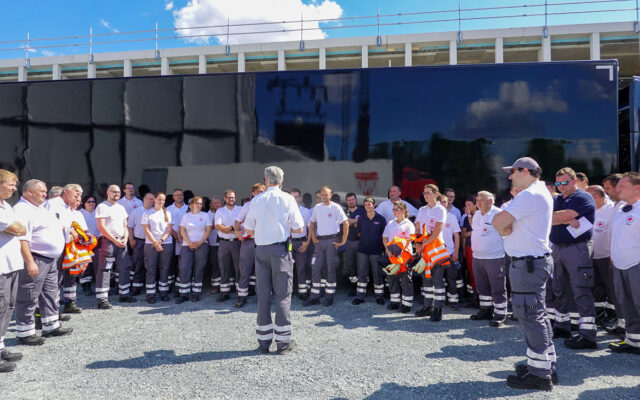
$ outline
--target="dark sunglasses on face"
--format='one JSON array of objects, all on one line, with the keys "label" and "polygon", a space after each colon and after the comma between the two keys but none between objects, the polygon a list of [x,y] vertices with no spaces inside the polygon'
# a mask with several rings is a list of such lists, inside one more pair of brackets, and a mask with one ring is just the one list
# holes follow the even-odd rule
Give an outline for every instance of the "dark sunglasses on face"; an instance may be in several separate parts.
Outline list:
[{"label": "dark sunglasses on face", "polygon": [[86,203],[96,203],[96,201],[92,200],[88,200],[90,201],[86,201]]},{"label": "dark sunglasses on face", "polygon": [[559,182],[555,182],[555,186],[558,187],[562,186],[566,186],[572,181],[561,181]]}]

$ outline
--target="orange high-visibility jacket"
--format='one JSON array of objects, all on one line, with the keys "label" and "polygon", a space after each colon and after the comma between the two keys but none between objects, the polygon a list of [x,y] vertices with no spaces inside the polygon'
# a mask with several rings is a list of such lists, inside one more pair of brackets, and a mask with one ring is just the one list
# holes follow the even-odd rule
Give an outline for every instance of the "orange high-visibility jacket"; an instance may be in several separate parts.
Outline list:
[{"label": "orange high-visibility jacket", "polygon": [[449,252],[446,248],[442,239],[436,238],[435,240],[423,246],[423,251],[422,256],[427,263],[425,270],[425,277],[430,279],[431,275],[431,270],[434,266],[438,265],[447,266],[450,264],[450,258],[451,256]]},{"label": "orange high-visibility jacket", "polygon": [[389,258],[391,264],[400,264],[400,268],[398,274],[408,271],[407,270],[406,264],[411,261],[413,257],[409,251],[410,246],[411,242],[410,239],[395,237],[386,245],[388,247],[393,246],[397,246],[400,250],[399,254],[396,255],[395,252],[390,250],[392,254]]},{"label": "orange high-visibility jacket", "polygon": [[80,275],[86,268],[88,264],[92,261],[91,258],[94,254],[92,250],[97,246],[97,239],[92,235],[87,233],[75,222],[73,222],[71,228],[75,230],[78,234],[78,240],[70,242],[65,245],[64,256],[62,262],[62,269],[68,269],[71,275]]}]

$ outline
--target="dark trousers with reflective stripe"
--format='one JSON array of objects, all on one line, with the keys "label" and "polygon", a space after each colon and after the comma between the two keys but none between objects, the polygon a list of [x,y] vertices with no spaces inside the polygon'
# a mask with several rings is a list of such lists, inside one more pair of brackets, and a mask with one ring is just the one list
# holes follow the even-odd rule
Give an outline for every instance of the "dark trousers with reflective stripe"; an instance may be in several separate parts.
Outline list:
[{"label": "dark trousers with reflective stripe", "polygon": [[299,252],[299,251],[304,241],[298,240],[294,238],[292,242],[292,254],[294,262],[295,271],[298,294],[305,294],[308,292],[307,283],[311,281],[311,269],[310,262],[313,251],[313,246],[311,242],[303,254]]},{"label": "dark trousers with reflective stripe", "polygon": [[447,288],[450,297],[457,295],[455,286],[449,285],[445,289],[445,275],[448,268],[456,268],[451,263],[447,266],[443,266],[441,262],[433,266],[431,270],[431,277],[427,278],[422,274],[424,305],[428,307],[442,308],[446,299]]},{"label": "dark trousers with reflective stripe", "polygon": [[379,262],[383,255],[371,255],[357,252],[357,277],[358,277],[356,297],[362,300],[364,300],[366,296],[368,282],[369,280],[370,272],[373,277],[374,289],[374,294],[376,299],[380,299],[383,298],[384,290],[384,281],[380,271],[380,267]]},{"label": "dark trousers with reflective stripe", "polygon": [[211,268],[211,288],[220,288],[221,277],[220,270],[218,262],[218,253],[219,245],[209,246],[209,264]]},{"label": "dark trousers with reflective stripe", "polygon": [[[573,311],[571,306],[572,300],[579,314],[579,335],[594,342],[596,338],[595,310],[592,289],[594,282],[593,264],[592,263],[593,243],[590,241],[564,246],[552,245],[552,250],[554,265],[553,288],[556,303],[555,307],[557,312],[555,326],[570,332],[570,317],[567,321],[567,315]],[[570,286],[571,293],[565,289]]]},{"label": "dark trousers with reflective stripe", "polygon": [[77,284],[76,286],[77,275],[71,275],[68,269],[62,269],[62,258],[64,257],[59,257],[57,261],[58,277],[58,284],[59,290],[63,295],[58,297],[59,301],[61,296],[64,303],[76,300],[76,296]]},{"label": "dark trousers with reflective stripe", "polygon": [[[411,308],[413,300],[413,285],[411,277],[412,271],[410,268],[406,271],[392,276],[388,275],[390,296],[390,302],[395,303],[400,303]],[[379,264],[381,268],[383,268],[390,264],[389,258],[385,255],[379,259]]]},{"label": "dark trousers with reflective stripe", "polygon": [[316,299],[320,297],[320,292],[322,280],[322,271],[326,264],[326,281],[325,296],[328,298],[334,298],[336,287],[336,273],[339,262],[338,252],[333,244],[337,239],[333,238],[331,239],[320,239],[316,245],[312,258],[312,281],[311,298]]},{"label": "dark trousers with reflective stripe", "polygon": [[30,276],[27,272],[26,268],[19,271],[19,284],[16,299],[16,305],[15,312],[17,337],[26,337],[35,334],[35,309],[39,306],[43,332],[52,331],[60,326],[59,320],[58,289],[58,282],[57,259],[53,259],[41,257],[34,255],[34,260],[38,268],[38,275],[34,276]]},{"label": "dark trousers with reflective stripe", "polygon": [[[288,344],[291,339],[291,318],[290,311],[293,280],[293,257],[287,250],[285,245],[274,244],[263,246],[256,246],[255,256],[257,307],[257,324],[256,331],[260,348],[268,348],[275,336],[276,344]],[[272,293],[275,307],[275,324],[272,323],[271,308]]]},{"label": "dark trousers with reflective stripe", "polygon": [[527,346],[527,366],[530,373],[540,377],[550,379],[552,363],[556,363],[556,355],[553,340],[553,333],[550,321],[546,316],[545,303],[546,284],[549,277],[554,271],[553,259],[549,256],[544,258],[533,260],[534,271],[530,273],[525,260],[516,260],[512,262],[509,272],[509,277],[512,290],[512,298],[513,312],[523,329]]},{"label": "dark trousers with reflective stripe", "polygon": [[476,290],[478,294],[480,307],[485,309],[493,307],[496,315],[500,317],[505,318],[507,314],[507,301],[506,278],[504,257],[493,259],[479,259],[474,257],[473,261],[476,286]]},{"label": "dark trousers with reflective stripe", "polygon": [[14,309],[16,304],[16,299],[18,286],[19,270],[4,274],[0,274],[0,352],[5,348],[4,344],[4,340],[11,318]]},{"label": "dark trousers with reflective stripe", "polygon": [[132,262],[132,286],[135,288],[142,288],[144,285],[146,273],[145,274],[144,254],[145,240],[140,238],[135,238],[136,243],[132,250],[132,254],[131,258]]},{"label": "dark trousers with reflective stripe", "polygon": [[232,241],[220,241],[218,252],[218,263],[221,273],[220,293],[229,293],[232,285],[231,280],[233,279],[237,283],[239,279],[239,267],[240,249],[241,245],[239,240]]},{"label": "dark trousers with reflective stripe", "polygon": [[146,267],[146,294],[150,296],[154,295],[156,292],[156,279],[158,279],[158,288],[161,293],[167,293],[169,290],[169,284],[168,279],[174,248],[173,242],[169,244],[162,244],[163,251],[159,252],[154,248],[152,244],[144,244],[144,260]]},{"label": "dark trousers with reflective stripe", "polygon": [[209,247],[206,243],[204,243],[194,250],[191,249],[187,246],[182,246],[180,253],[180,259],[179,272],[180,282],[175,284],[179,287],[179,293],[183,295],[188,295],[191,290],[191,286],[193,281],[193,286],[192,290],[194,294],[200,294],[202,290],[202,283],[208,255]]},{"label": "dark trousers with reflective stripe", "polygon": [[241,243],[239,257],[239,276],[237,288],[237,292],[238,298],[247,298],[249,291],[249,286],[251,278],[255,272],[255,242],[253,238],[246,238]]},{"label": "dark trousers with reflective stripe", "polygon": [[349,240],[345,243],[344,252],[344,266],[351,283],[357,282],[357,249],[359,244],[359,240]]},{"label": "dark trousers with reflective stripe", "polygon": [[96,271],[96,286],[95,293],[99,302],[108,299],[108,295],[110,284],[110,278],[111,272],[115,267],[119,274],[119,292],[120,296],[127,296],[130,292],[130,260],[127,252],[127,248],[119,248],[112,242],[102,237],[99,242],[99,256],[98,267]]},{"label": "dark trousers with reflective stripe", "polygon": [[594,303],[596,306],[609,308],[613,306],[616,310],[620,309],[614,294],[613,283],[613,267],[611,264],[610,258],[593,259],[594,273],[594,285],[593,289]]},{"label": "dark trousers with reflective stripe", "polygon": [[614,267],[612,272],[613,278],[614,290],[626,328],[626,335],[625,342],[634,347],[640,348],[640,264],[625,270],[621,270]]}]

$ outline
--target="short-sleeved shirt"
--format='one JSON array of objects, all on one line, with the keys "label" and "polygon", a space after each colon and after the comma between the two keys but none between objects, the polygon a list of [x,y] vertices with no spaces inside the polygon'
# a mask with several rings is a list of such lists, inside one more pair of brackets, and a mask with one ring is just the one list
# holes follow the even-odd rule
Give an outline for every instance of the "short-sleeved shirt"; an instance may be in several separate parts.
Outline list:
[{"label": "short-sleeved shirt", "polygon": [[123,196],[116,202],[119,204],[124,207],[127,213],[127,216],[131,214],[133,210],[143,207],[143,202],[139,199],[134,196],[134,197],[131,201],[127,199],[127,198]]},{"label": "short-sleeved shirt", "polygon": [[240,209],[240,211],[235,217],[235,222],[237,222],[241,223],[241,227],[242,235],[244,238],[248,238],[250,235],[246,233],[243,224],[242,224],[246,218],[251,206],[252,199],[244,204]]},{"label": "short-sleeved shirt", "polygon": [[372,218],[369,218],[366,214],[358,219],[357,226],[355,230],[359,235],[359,241],[357,251],[364,254],[371,255],[381,255],[384,251],[384,245],[382,239],[385,228],[387,224],[385,218],[376,212]]},{"label": "short-sleeved shirt", "polygon": [[[584,216],[590,223],[594,223],[595,211],[595,203],[592,196],[588,193],[578,188],[574,193],[566,197],[558,196],[554,199],[553,208],[554,212],[562,210],[572,210],[578,213],[577,220]],[[571,235],[567,229],[567,225],[561,224],[552,226],[550,237],[550,241],[555,244],[565,244],[578,243],[592,239],[592,229],[575,238]]]},{"label": "short-sleeved shirt", "polygon": [[461,226],[463,221],[462,220],[462,214],[460,210],[456,206],[452,205],[451,204],[451,208],[448,212],[453,214],[458,222],[459,226]]},{"label": "short-sleeved shirt", "polygon": [[291,231],[300,229],[304,226],[304,222],[298,206],[294,198],[277,187],[271,186],[262,195],[253,200],[255,202],[250,209],[245,222],[245,228],[254,232],[255,243],[259,246],[268,245],[284,242],[290,237]]},{"label": "short-sleeved shirt", "polygon": [[512,233],[504,237],[504,249],[508,256],[515,257],[533,256],[538,257],[551,252],[549,245],[549,234],[551,230],[553,203],[551,195],[542,181],[536,181],[516,196],[505,210],[514,217]]},{"label": "short-sleeved shirt", "polygon": [[11,225],[16,222],[20,222],[12,206],[6,201],[0,199],[0,274],[6,274],[23,269],[24,265],[23,259],[21,255],[21,248],[19,238],[4,232]]},{"label": "short-sleeved shirt", "polygon": [[[234,205],[232,209],[230,209],[225,205],[216,211],[214,225],[233,226],[237,216],[238,216],[242,208]],[[233,233],[225,233],[218,231],[218,237],[225,239],[235,239],[238,237]]]},{"label": "short-sleeved shirt", "polygon": [[[211,232],[209,236],[208,241],[209,246],[219,246],[218,236],[218,232],[215,228],[214,224],[212,224],[212,227]],[[208,211],[209,217],[213,223],[215,220],[215,211],[213,208]]]},{"label": "short-sleeved shirt", "polygon": [[292,238],[303,238],[307,237],[308,231],[308,227],[310,223],[312,211],[309,209],[305,207],[300,205],[299,210],[302,216],[304,223],[303,229],[301,233],[292,233]]},{"label": "short-sleeved shirt", "polygon": [[328,206],[321,203],[317,204],[313,209],[311,218],[311,222],[316,222],[316,234],[319,236],[325,236],[338,234],[340,230],[340,226],[347,218],[342,208],[337,203],[331,202]]},{"label": "short-sleeved shirt", "polygon": [[80,209],[79,211],[83,216],[87,225],[89,233],[90,233],[96,237],[100,237],[100,233],[98,229],[97,224],[95,217],[95,210],[91,213],[89,212],[85,209]]},{"label": "short-sleeved shirt", "polygon": [[53,213],[41,206],[37,206],[22,198],[14,207],[15,212],[18,216],[19,220],[25,222],[26,232],[24,236],[19,237],[19,240],[28,242],[30,251],[45,257],[53,258],[57,258],[61,255],[65,245],[65,239],[61,223]]},{"label": "short-sleeved shirt", "polygon": [[128,227],[133,229],[133,237],[141,239],[145,238],[144,230],[142,226],[142,222],[144,214],[151,211],[151,208],[147,209],[143,207],[138,207],[133,210],[129,215],[127,223]]},{"label": "short-sleeved shirt", "polygon": [[[435,229],[438,222],[445,224],[447,217],[447,211],[440,203],[436,203],[436,204],[432,209],[428,204],[420,208],[418,212],[415,220],[416,224],[419,228],[419,234],[422,234],[423,226],[425,226],[428,232],[433,232]],[[442,241],[444,237],[442,231],[441,231],[438,237],[439,237]]]},{"label": "short-sleeved shirt", "polygon": [[[172,223],[172,216],[168,211],[160,210],[156,210],[152,208],[146,212],[142,213],[140,224],[143,225],[148,225],[148,228],[151,235],[155,240],[159,240],[165,233],[168,225]],[[162,244],[169,244],[173,243],[172,236],[169,234]],[[146,244],[153,244],[145,234],[144,236]]]},{"label": "short-sleeved shirt", "polygon": [[[411,234],[415,234],[415,225],[406,217],[402,222],[398,223],[396,219],[395,219],[387,224],[383,232],[383,237],[387,239],[388,241],[392,241],[394,237],[405,238],[409,238]],[[410,252],[412,248],[410,244],[408,248]]]},{"label": "short-sleeved shirt", "polygon": [[611,231],[610,227],[614,213],[615,213],[616,209],[613,202],[606,202],[604,205],[595,211],[595,219],[593,225],[593,236],[592,236],[594,244],[593,251],[593,258],[595,259],[610,258],[611,236]]},{"label": "short-sleeved shirt", "polygon": [[626,270],[640,263],[640,200],[633,204],[632,210],[625,213],[622,209],[618,209],[614,214],[611,226],[611,257],[614,267],[620,270]]},{"label": "short-sleeved shirt", "polygon": [[43,207],[53,213],[58,219],[61,225],[67,242],[71,241],[69,234],[72,223],[75,222],[84,230],[88,230],[88,226],[83,215],[79,211],[71,209],[63,200],[61,197],[57,197],[46,202]]},{"label": "short-sleeved shirt", "polygon": [[[179,208],[174,203],[169,206],[165,209],[172,214],[171,220],[174,221],[172,228],[175,232],[179,232],[180,228],[179,222],[181,221],[182,217],[188,210],[188,205],[183,203],[183,206]],[[179,249],[180,245],[175,247]]]},{"label": "short-sleeved shirt", "polygon": [[[366,215],[366,210],[362,207],[357,207],[354,211],[350,211],[347,207],[344,211],[348,219],[353,219],[358,220]],[[347,240],[354,241],[359,240],[359,236],[355,225],[350,225]]]},{"label": "short-sleeved shirt", "polygon": [[[387,222],[395,220],[395,217],[392,210],[393,204],[389,198],[378,205],[375,210],[377,212],[385,218]],[[405,204],[410,217],[416,217],[418,210],[413,206],[409,203],[403,200],[399,200]]]},{"label": "short-sleeved shirt", "polygon": [[503,238],[493,226],[492,223],[494,216],[503,211],[493,205],[484,215],[481,210],[477,210],[472,217],[472,232],[473,246],[472,244],[473,257],[479,259],[496,259],[504,257]]},{"label": "short-sleeved shirt", "polygon": [[447,214],[447,219],[444,225],[442,230],[444,242],[446,248],[452,255],[455,250],[454,233],[458,233],[461,231],[457,217],[453,213],[449,212]]},{"label": "short-sleeved shirt", "polygon": [[112,204],[107,201],[104,201],[96,207],[95,214],[96,220],[101,218],[105,219],[105,229],[112,236],[119,239],[125,237],[125,224],[128,216],[124,207],[117,203]]},{"label": "short-sleeved shirt", "polygon": [[[208,214],[209,213],[201,212],[194,214],[190,212],[184,214],[180,223],[180,227],[185,227],[188,237],[191,242],[196,242],[201,240],[208,226],[212,226],[212,222]],[[188,246],[186,240],[183,240],[182,246]]]}]

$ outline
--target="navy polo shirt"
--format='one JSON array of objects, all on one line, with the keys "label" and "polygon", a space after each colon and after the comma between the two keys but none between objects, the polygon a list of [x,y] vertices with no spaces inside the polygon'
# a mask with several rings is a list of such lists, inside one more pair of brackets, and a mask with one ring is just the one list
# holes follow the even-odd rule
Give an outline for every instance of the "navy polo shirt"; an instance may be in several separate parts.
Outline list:
[{"label": "navy polo shirt", "polygon": [[[359,218],[366,217],[366,210],[362,207],[358,207],[352,212],[346,207],[344,211],[348,219],[354,219]],[[354,226],[350,226],[347,239],[352,241],[359,240],[358,232]]]},{"label": "navy polo shirt", "polygon": [[369,255],[381,255],[384,251],[384,247],[382,239],[383,232],[387,223],[385,218],[376,212],[373,218],[371,219],[367,217],[366,213],[358,219],[357,227],[357,231],[360,235],[360,237],[357,252]]},{"label": "navy polo shirt", "polygon": [[[463,226],[461,226],[467,230],[467,232],[472,232],[473,230],[470,223],[468,215],[464,217]],[[470,236],[466,238],[465,247],[471,247],[471,238]]]},{"label": "navy polo shirt", "polygon": [[[595,215],[595,203],[592,196],[588,193],[578,188],[578,190],[565,198],[561,195],[554,198],[554,206],[553,211],[568,210],[574,210],[578,215],[575,219],[579,219],[584,216],[589,222],[593,223]],[[549,240],[555,244],[570,244],[584,242],[592,238],[592,229],[574,239],[565,227],[569,226],[562,224],[553,226],[552,227]]]}]

